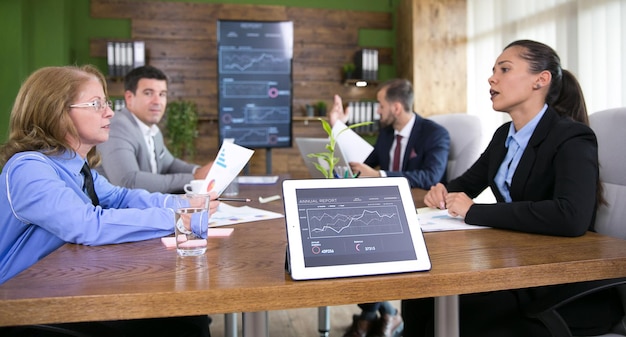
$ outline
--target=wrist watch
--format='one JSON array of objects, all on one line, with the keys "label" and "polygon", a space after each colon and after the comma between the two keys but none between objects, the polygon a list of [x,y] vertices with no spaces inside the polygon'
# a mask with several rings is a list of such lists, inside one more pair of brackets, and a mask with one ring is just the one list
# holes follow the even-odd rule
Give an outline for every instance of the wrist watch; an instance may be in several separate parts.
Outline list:
[{"label": "wrist watch", "polygon": [[185,227],[181,216],[176,223],[176,227],[180,233],[185,234],[191,234],[192,232]]}]

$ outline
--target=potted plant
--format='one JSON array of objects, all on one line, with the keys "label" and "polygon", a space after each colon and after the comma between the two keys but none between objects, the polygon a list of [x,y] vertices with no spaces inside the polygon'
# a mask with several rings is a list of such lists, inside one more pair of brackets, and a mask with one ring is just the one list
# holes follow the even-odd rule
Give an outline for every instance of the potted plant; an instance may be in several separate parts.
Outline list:
[{"label": "potted plant", "polygon": [[167,140],[168,148],[175,157],[181,157],[189,159],[193,159],[195,155],[195,139],[198,135],[197,127],[198,123],[197,107],[194,102],[183,100],[169,102],[166,109],[166,122]]},{"label": "potted plant", "polygon": [[355,70],[356,70],[355,64],[350,62],[351,63],[348,63],[344,64],[342,68],[344,81],[348,80],[353,78]]},{"label": "potted plant", "polygon": [[370,121],[354,124],[348,126],[344,129],[338,132],[336,136],[332,133],[332,128],[328,122],[324,119],[318,118],[322,124],[325,131],[329,137],[329,142],[326,146],[327,152],[315,153],[308,154],[307,157],[325,161],[327,164],[328,168],[324,167],[317,162],[313,162],[316,168],[323,174],[325,178],[334,178],[334,169],[335,165],[339,162],[339,158],[334,156],[335,152],[336,141],[336,137],[337,137],[346,130],[356,128],[361,126],[368,125],[374,123]]},{"label": "potted plant", "polygon": [[305,106],[306,116],[309,117],[313,117],[315,113],[315,107],[313,105],[307,104]]},{"label": "potted plant", "polygon": [[318,113],[318,116],[326,116],[327,106],[326,102],[324,101],[318,101],[315,105],[316,109]]}]

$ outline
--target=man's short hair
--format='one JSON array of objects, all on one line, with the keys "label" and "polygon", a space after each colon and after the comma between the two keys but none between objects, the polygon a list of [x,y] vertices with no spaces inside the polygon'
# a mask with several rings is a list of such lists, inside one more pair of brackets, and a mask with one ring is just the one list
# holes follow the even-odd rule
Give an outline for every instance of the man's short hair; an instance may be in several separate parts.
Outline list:
[{"label": "man's short hair", "polygon": [[379,90],[386,89],[385,99],[390,102],[398,102],[402,104],[405,111],[412,112],[413,108],[414,94],[411,82],[405,79],[396,78],[398,79],[392,79],[385,82],[379,87]]},{"label": "man's short hair", "polygon": [[127,73],[124,80],[124,89],[131,92],[135,93],[138,85],[139,80],[144,78],[151,79],[162,80],[167,81],[166,75],[159,69],[155,67],[149,65],[145,65],[134,69]]}]

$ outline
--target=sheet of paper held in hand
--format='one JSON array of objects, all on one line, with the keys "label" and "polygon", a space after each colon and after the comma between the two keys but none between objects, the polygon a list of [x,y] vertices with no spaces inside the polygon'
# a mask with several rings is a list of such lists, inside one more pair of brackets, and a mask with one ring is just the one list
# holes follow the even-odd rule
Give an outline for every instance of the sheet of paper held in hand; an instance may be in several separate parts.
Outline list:
[{"label": "sheet of paper held in hand", "polygon": [[[370,144],[353,130],[349,129],[344,131],[338,136],[339,132],[347,128],[346,124],[338,120],[333,126],[332,131],[335,138],[341,149],[345,149],[343,152],[348,162],[354,162],[363,163],[373,150],[373,146]],[[351,149],[348,152],[347,149]]]},{"label": "sheet of paper held in hand", "polygon": [[248,222],[272,219],[284,217],[284,215],[279,213],[264,210],[247,206],[234,207],[224,202],[221,202],[216,213],[212,214],[209,219],[209,227],[216,227]]},{"label": "sheet of paper held in hand", "polygon": [[205,179],[209,182],[214,179],[215,183],[213,190],[217,192],[218,196],[221,195],[228,185],[234,180],[250,159],[254,151],[238,145],[234,143],[224,141],[212,166]]},{"label": "sheet of paper held in hand", "polygon": [[453,217],[449,215],[448,210],[438,210],[426,207],[418,209],[418,220],[423,232],[449,231],[454,230],[480,229],[489,228],[485,226],[467,225],[461,217]]}]

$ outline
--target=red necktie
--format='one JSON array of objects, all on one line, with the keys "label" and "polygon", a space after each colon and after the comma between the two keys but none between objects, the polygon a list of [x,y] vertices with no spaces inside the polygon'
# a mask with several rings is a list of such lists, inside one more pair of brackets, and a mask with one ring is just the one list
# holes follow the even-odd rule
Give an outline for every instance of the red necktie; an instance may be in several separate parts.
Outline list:
[{"label": "red necktie", "polygon": [[400,171],[400,166],[401,148],[401,144],[402,136],[398,134],[397,136],[396,134],[396,144],[394,152],[394,156],[393,160],[392,171]]}]

